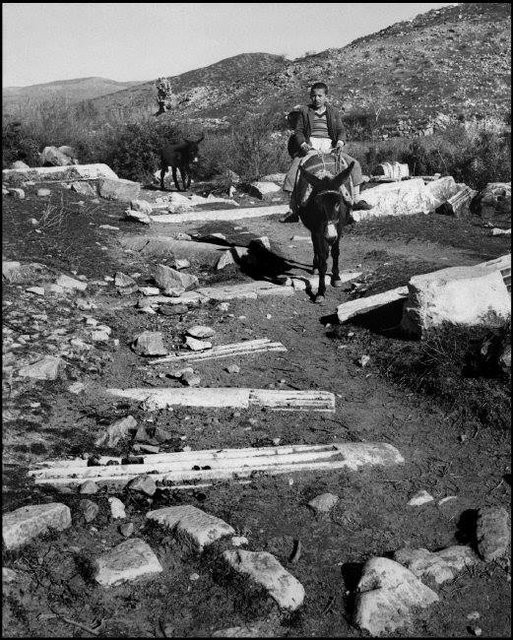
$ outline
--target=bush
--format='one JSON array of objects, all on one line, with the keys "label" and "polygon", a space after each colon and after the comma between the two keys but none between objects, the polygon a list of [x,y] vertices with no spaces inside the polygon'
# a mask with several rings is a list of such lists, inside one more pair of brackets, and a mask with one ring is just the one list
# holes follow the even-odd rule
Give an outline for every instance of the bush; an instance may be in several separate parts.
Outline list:
[{"label": "bush", "polygon": [[27,134],[19,123],[15,122],[11,122],[3,125],[2,130],[2,164],[4,169],[9,168],[12,163],[19,160],[24,162],[30,166],[39,166],[40,160],[38,150],[38,142]]}]

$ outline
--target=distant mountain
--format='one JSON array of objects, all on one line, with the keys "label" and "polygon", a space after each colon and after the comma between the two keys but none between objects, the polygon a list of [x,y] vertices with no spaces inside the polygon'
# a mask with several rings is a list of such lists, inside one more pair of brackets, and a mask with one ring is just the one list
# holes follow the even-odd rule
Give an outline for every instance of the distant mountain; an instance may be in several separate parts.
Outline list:
[{"label": "distant mountain", "polygon": [[[439,115],[469,117],[504,113],[510,107],[511,67],[511,3],[462,3],[421,14],[410,21],[400,22],[378,32],[358,39],[340,49],[334,48],[290,61],[282,57],[259,53],[239,55],[206,67],[169,78],[176,100],[176,108],[160,118],[186,118],[209,124],[236,123],[249,112],[260,112],[270,108],[285,110],[306,100],[309,87],[314,81],[324,81],[329,85],[332,102],[347,114],[367,113],[375,116],[380,123],[409,119],[422,128]],[[156,91],[152,81],[88,101],[89,106],[100,115],[113,112],[127,120],[156,110]]]},{"label": "distant mountain", "polygon": [[77,103],[87,99],[94,98],[128,88],[140,83],[137,82],[121,82],[99,77],[89,77],[38,84],[22,87],[7,87],[2,90],[3,113],[16,113],[19,109],[42,100],[46,100],[55,97],[67,99],[70,104]]}]

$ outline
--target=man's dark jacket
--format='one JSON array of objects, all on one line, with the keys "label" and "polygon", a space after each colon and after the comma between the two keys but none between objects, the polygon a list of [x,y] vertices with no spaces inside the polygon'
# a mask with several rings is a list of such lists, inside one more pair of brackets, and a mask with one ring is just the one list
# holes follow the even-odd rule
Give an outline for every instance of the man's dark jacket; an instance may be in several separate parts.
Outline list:
[{"label": "man's dark jacket", "polygon": [[[315,108],[311,106],[304,106],[298,113],[296,127],[293,135],[289,141],[288,149],[291,156],[301,155],[300,145],[305,142],[308,142],[311,135]],[[331,105],[326,104],[327,123],[328,133],[334,147],[338,140],[344,140],[344,129],[340,115]]]}]

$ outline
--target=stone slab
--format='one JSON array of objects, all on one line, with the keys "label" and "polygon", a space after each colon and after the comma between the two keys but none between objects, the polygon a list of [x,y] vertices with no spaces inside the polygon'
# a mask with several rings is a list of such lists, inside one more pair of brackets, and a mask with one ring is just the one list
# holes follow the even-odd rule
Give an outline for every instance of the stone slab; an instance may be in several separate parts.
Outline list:
[{"label": "stone slab", "polygon": [[362,198],[373,208],[369,210],[351,212],[353,219],[357,222],[377,217],[410,215],[435,211],[437,201],[427,189],[423,178],[414,178],[406,181],[382,184],[362,191]]},{"label": "stone slab", "polygon": [[192,211],[187,213],[179,214],[169,214],[151,216],[152,221],[158,223],[168,223],[181,224],[189,222],[204,221],[230,221],[276,215],[285,215],[289,210],[288,205],[273,205],[275,206],[255,207],[241,209]]},{"label": "stone slab", "polygon": [[3,542],[7,550],[16,549],[26,544],[39,535],[47,532],[52,529],[60,531],[68,528],[71,524],[71,514],[70,510],[66,505],[59,503],[50,503],[48,504],[34,505],[22,507],[12,512],[3,515],[2,520],[2,532]]},{"label": "stone slab", "polygon": [[133,200],[136,200],[141,190],[141,185],[140,183],[122,179],[102,178],[98,180],[98,192],[101,197],[110,200],[114,200],[128,203]]},{"label": "stone slab", "polygon": [[376,295],[360,298],[343,303],[337,307],[337,314],[340,322],[344,322],[355,316],[369,312],[373,310],[402,299],[406,301],[408,294],[408,287],[402,286]]},{"label": "stone slab", "polygon": [[235,535],[235,530],[224,521],[201,510],[191,505],[182,505],[174,507],[167,507],[148,512],[146,518],[156,522],[171,530],[176,537],[202,551],[204,547],[227,535]]},{"label": "stone slab", "polygon": [[107,553],[99,557],[96,561],[96,568],[95,581],[104,586],[112,586],[124,581],[130,581],[142,577],[162,572],[163,568],[158,559],[148,544],[142,540],[137,538],[132,538],[123,542]]},{"label": "stone slab", "polygon": [[26,181],[31,180],[36,182],[47,181],[65,181],[67,180],[104,178],[117,179],[117,176],[108,165],[100,163],[94,163],[94,164],[76,165],[64,167],[60,166],[44,167],[39,167],[24,169],[6,169],[1,172],[4,180],[14,177],[18,177]]},{"label": "stone slab", "polygon": [[234,550],[228,550],[223,553],[223,558],[234,571],[247,577],[265,589],[281,608],[290,611],[294,611],[302,605],[305,597],[305,590],[301,583],[285,569],[273,555],[267,552],[255,552],[239,549]]}]

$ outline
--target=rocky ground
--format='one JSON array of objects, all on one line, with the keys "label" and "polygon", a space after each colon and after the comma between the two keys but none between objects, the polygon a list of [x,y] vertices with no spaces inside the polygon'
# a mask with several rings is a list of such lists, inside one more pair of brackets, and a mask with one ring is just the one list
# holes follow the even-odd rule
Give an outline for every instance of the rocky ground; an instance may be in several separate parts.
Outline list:
[{"label": "rocky ground", "polygon": [[[341,269],[361,273],[356,284],[329,290],[325,307],[316,306],[300,286],[292,295],[185,305],[138,306],[141,287],[154,287],[156,265],[175,266],[175,255],[142,250],[136,239],[164,237],[191,244],[188,274],[198,277],[201,286],[252,282],[255,277],[308,276],[312,251],[302,224],[280,224],[277,216],[222,223],[152,224],[149,228],[124,218],[125,205],[85,197],[57,185],[25,186],[25,198],[3,197],[3,260],[21,262],[3,282],[3,514],[34,505],[64,504],[34,516],[39,525],[47,517],[54,529],[33,538],[27,546],[9,548],[4,533],[3,576],[4,605],[3,632],[9,637],[193,637],[358,636],[388,633],[377,619],[365,620],[373,593],[400,613],[387,629],[397,637],[510,636],[510,596],[509,525],[502,509],[510,509],[510,433],[493,424],[478,428],[462,422],[436,401],[393,385],[367,354],[403,341],[387,331],[385,319],[379,329],[354,322],[333,334],[334,314],[340,302],[405,284],[410,276],[449,266],[474,264],[506,254],[509,240],[471,222],[432,214],[356,224],[341,241]],[[185,490],[156,487],[151,479],[119,491],[91,486],[63,493],[37,484],[27,474],[28,467],[48,459],[81,458],[297,444],[328,445],[334,442],[383,442],[394,446],[405,460],[392,466],[254,477],[247,485],[231,480]],[[284,412],[255,408],[178,408],[156,411],[144,404],[106,396],[107,388],[189,386],[329,391],[336,395],[335,413]],[[263,337],[282,343],[288,350],[192,363],[193,374],[179,380],[169,365],[150,365],[151,357],[134,352],[133,341],[145,331],[161,334],[165,350],[182,352],[187,331],[196,324],[214,329],[213,346]],[[217,271],[209,253],[197,253],[197,240],[220,242],[212,234],[223,234],[225,244],[247,247],[253,238],[269,237],[271,249],[243,271],[236,263]],[[210,520],[195,511],[179,511],[179,528],[166,528],[161,509],[188,505],[220,520]],[[206,530],[227,533],[202,550],[197,547]],[[112,574],[127,570],[127,580],[111,585]],[[50,196],[36,195],[41,186],[50,187]],[[244,573],[249,565],[253,581]]]}]

